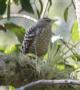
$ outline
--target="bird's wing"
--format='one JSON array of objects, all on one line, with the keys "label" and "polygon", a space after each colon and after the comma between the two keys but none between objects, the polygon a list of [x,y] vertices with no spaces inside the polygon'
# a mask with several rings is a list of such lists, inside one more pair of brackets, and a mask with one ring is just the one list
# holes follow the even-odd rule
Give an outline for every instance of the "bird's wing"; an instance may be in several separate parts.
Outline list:
[{"label": "bird's wing", "polygon": [[38,27],[34,26],[35,27],[30,28],[28,32],[25,34],[22,47],[22,52],[25,53],[29,53],[29,50],[32,45],[33,42],[36,36],[36,32],[37,34],[36,30],[38,30]]}]

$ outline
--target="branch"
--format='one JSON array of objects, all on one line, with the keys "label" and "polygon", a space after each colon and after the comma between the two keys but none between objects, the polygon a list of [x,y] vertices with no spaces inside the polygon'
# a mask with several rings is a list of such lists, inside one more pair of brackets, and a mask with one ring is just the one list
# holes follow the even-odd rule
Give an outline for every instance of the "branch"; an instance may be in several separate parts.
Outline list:
[{"label": "branch", "polygon": [[17,90],[21,90],[33,88],[35,86],[42,86],[47,85],[45,86],[49,85],[62,84],[71,84],[76,85],[74,84],[79,85],[80,85],[80,80],[73,80],[69,79],[65,79],[63,80],[40,80],[33,82],[30,83],[26,85],[21,87],[22,88],[17,88]]},{"label": "branch", "polygon": [[[17,18],[23,18],[28,19],[32,21],[36,22],[38,21],[34,18],[30,16],[21,14],[11,14],[10,17],[15,18],[19,17]],[[4,19],[7,18],[7,15],[2,15],[4,16],[0,16],[0,19]]]}]

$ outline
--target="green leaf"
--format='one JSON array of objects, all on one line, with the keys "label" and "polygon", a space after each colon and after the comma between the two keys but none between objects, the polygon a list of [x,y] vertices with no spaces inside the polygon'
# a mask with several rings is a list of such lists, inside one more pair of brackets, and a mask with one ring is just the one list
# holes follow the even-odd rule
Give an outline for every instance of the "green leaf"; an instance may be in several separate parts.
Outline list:
[{"label": "green leaf", "polygon": [[78,24],[77,20],[75,21],[74,22],[74,23],[72,27],[71,34],[72,39],[73,41],[77,41],[80,40],[80,33],[78,28]]},{"label": "green leaf", "polygon": [[30,0],[20,0],[21,5],[23,10],[27,11],[31,13],[33,13],[34,12],[30,2]]},{"label": "green leaf", "polygon": [[4,52],[5,48],[4,46],[0,46],[0,52]]},{"label": "green leaf", "polygon": [[0,0],[0,15],[3,15],[6,9],[7,4],[6,6],[6,0]]},{"label": "green leaf", "polygon": [[18,44],[11,44],[10,46],[5,49],[4,53],[6,54],[10,54],[15,52],[16,53],[20,52],[20,45]]},{"label": "green leaf", "polygon": [[74,57],[78,60],[76,61],[80,61],[80,55],[77,53],[76,52]]},{"label": "green leaf", "polygon": [[16,90],[16,88],[12,86],[9,86],[9,90]]},{"label": "green leaf", "polygon": [[75,57],[74,58],[73,60],[73,56],[71,56],[69,60],[68,58],[65,62],[65,65],[68,66],[70,66],[75,69],[78,68],[78,64]]},{"label": "green leaf", "polygon": [[64,19],[67,23],[68,15],[68,11],[70,7],[72,4],[71,2],[68,7],[65,8],[64,15]]},{"label": "green leaf", "polygon": [[65,65],[62,63],[57,65],[57,69],[61,71],[65,69]]},{"label": "green leaf", "polygon": [[6,29],[10,30],[10,31],[14,32],[20,42],[22,43],[24,37],[25,31],[25,29],[24,28],[17,25],[13,23],[5,23],[4,25]]},{"label": "green leaf", "polygon": [[70,8],[67,7],[64,12],[64,20],[67,21],[68,15],[68,9]]}]

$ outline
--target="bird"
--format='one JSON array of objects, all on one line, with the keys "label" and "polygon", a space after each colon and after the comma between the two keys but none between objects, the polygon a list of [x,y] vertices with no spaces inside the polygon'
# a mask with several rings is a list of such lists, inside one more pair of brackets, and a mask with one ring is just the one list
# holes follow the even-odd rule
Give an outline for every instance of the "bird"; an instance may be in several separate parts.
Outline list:
[{"label": "bird", "polygon": [[57,20],[55,19],[51,19],[46,17],[41,19],[33,26],[25,33],[24,38],[22,45],[22,53],[25,54],[32,53],[38,56],[39,57],[43,56],[47,53],[48,49],[48,47],[51,37],[52,33],[51,29],[52,23],[53,23]]}]

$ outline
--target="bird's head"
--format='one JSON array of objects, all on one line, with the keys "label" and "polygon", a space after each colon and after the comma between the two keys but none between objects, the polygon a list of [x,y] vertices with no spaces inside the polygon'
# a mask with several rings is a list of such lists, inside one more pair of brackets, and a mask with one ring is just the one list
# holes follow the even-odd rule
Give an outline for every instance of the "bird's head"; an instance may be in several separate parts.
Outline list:
[{"label": "bird's head", "polygon": [[57,21],[57,19],[53,19],[47,18],[43,18],[39,20],[39,23],[47,25],[51,24],[50,25]]}]

